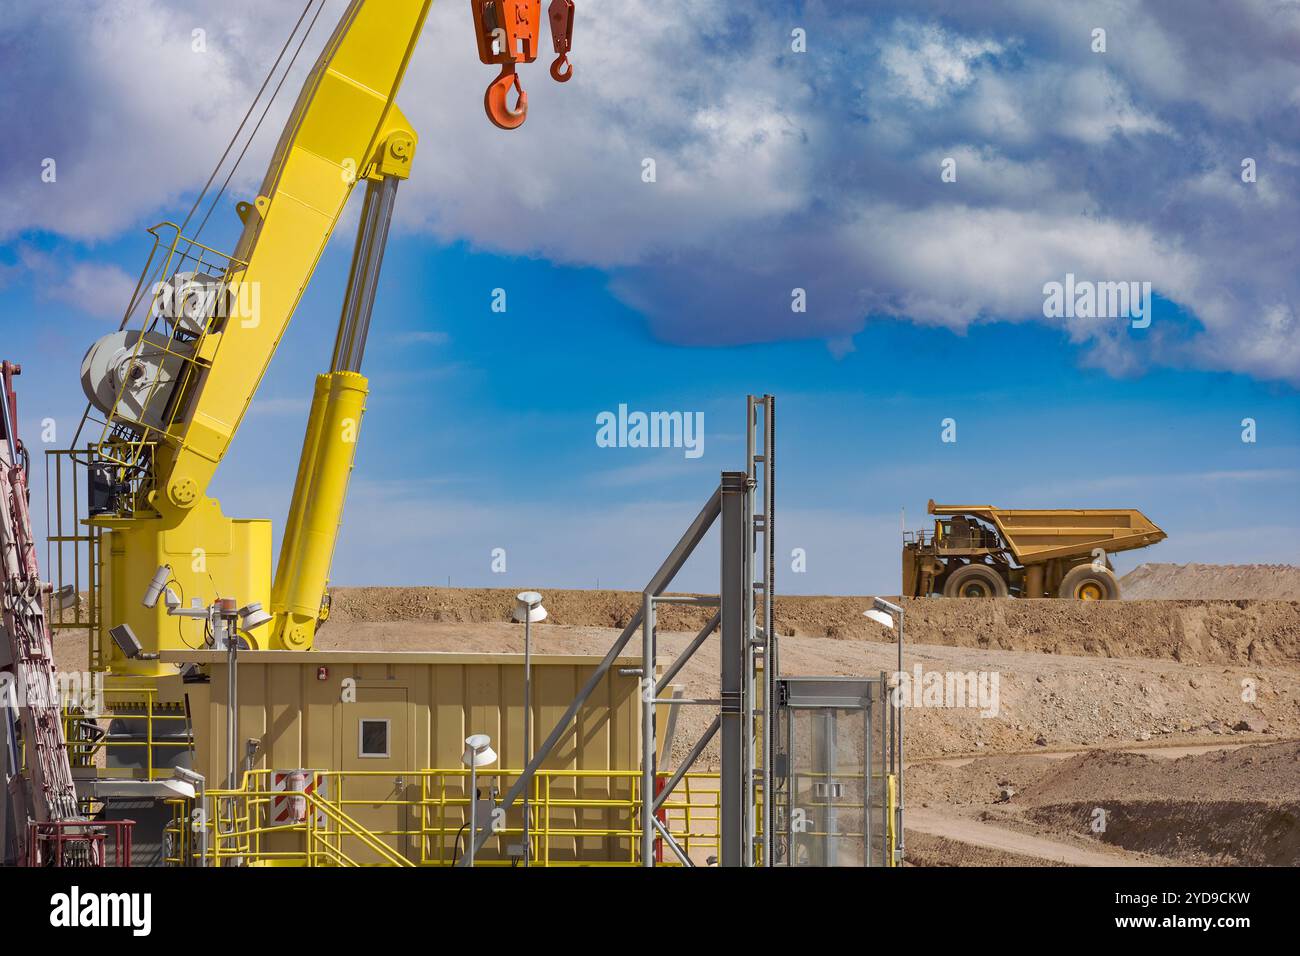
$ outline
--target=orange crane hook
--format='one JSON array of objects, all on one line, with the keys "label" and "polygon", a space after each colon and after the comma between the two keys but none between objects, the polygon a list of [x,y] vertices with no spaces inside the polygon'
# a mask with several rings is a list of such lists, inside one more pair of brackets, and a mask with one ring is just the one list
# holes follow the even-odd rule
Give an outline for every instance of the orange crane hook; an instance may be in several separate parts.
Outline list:
[{"label": "orange crane hook", "polygon": [[[541,0],[471,0],[479,53],[481,63],[501,66],[500,74],[487,88],[484,98],[485,110],[491,122],[501,129],[510,130],[520,127],[527,117],[528,97],[516,72],[518,63],[531,63],[538,57],[541,29]],[[557,82],[566,82],[574,72],[567,56],[571,48],[574,13],[574,0],[552,0],[548,12],[554,49],[558,56],[549,71]],[[512,86],[516,94],[515,106],[510,107],[509,98]]]},{"label": "orange crane hook", "polygon": [[[491,122],[499,128],[509,130],[515,129],[522,125],[527,117],[528,97],[520,81],[513,62],[503,64],[499,76],[487,88],[484,98],[485,110]],[[516,105],[512,108],[507,100],[512,86],[517,92]]]},{"label": "orange crane hook", "polygon": [[554,49],[558,56],[549,69],[553,79],[558,82],[566,82],[571,78],[573,71],[572,65],[568,59],[568,54],[571,49],[574,17],[574,0],[553,0],[548,11]]}]

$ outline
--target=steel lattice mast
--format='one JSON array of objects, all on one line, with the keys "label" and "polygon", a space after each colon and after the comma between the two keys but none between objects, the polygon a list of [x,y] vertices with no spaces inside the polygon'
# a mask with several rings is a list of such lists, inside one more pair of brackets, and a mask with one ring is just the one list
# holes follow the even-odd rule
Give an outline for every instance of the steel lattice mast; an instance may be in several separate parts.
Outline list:
[{"label": "steel lattice mast", "polygon": [[[17,433],[17,401],[11,382],[21,367],[5,361],[0,366],[4,394],[0,395],[0,526],[0,582],[2,586],[3,626],[12,659],[22,733],[26,748],[26,812],[38,823],[78,820],[80,811],[64,736],[52,649],[42,601],[43,588],[31,525],[25,451]],[[17,835],[25,857],[29,835],[21,826]]]}]

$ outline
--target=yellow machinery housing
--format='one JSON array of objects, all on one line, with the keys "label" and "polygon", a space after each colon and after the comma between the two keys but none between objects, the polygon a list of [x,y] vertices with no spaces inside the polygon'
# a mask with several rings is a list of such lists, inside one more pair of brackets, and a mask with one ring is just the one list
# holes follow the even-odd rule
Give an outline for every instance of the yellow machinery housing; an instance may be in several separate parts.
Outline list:
[{"label": "yellow machinery housing", "polygon": [[[200,647],[209,639],[204,621],[174,616],[165,599],[146,609],[140,599],[165,564],[172,603],[209,605],[221,598],[267,606],[275,619],[269,627],[240,635],[253,649],[308,649],[328,608],[327,583],[369,385],[360,370],[397,184],[409,176],[418,137],[394,101],[432,0],[352,0],[309,75],[281,137],[257,197],[236,207],[244,227],[233,255],[223,255],[169,224],[154,228],[155,248],[144,270],[133,309],[142,324],[96,342],[82,367],[92,411],[103,412],[102,432],[87,455],[91,492],[85,544],[99,562],[91,597],[100,603],[93,617],[98,645],[91,662],[117,676],[158,678],[176,671],[156,659],[158,652]],[[271,570],[271,531],[268,521],[228,518],[207,492],[357,181],[366,184],[365,200],[330,370],[318,378],[273,586]],[[129,625],[143,652],[127,657],[108,634],[114,626]],[[192,306],[194,289],[208,297]]]}]

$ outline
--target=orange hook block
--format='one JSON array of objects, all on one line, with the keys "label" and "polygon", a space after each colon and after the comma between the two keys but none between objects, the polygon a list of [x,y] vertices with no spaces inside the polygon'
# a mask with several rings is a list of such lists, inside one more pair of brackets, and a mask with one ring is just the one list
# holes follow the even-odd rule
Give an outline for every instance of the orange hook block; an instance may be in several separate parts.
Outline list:
[{"label": "orange hook block", "polygon": [[[541,0],[471,0],[480,59],[485,64],[501,65],[501,73],[486,90],[485,108],[490,120],[501,129],[516,129],[524,123],[527,111],[527,96],[515,72],[517,63],[532,63],[538,55],[541,29]],[[517,91],[517,102],[513,109],[508,105],[511,86]]]},{"label": "orange hook block", "polygon": [[[520,82],[513,63],[507,63],[502,66],[500,75],[490,84],[485,93],[484,101],[486,113],[493,124],[502,129],[511,130],[520,127],[527,118],[528,97]],[[517,92],[516,104],[513,108],[508,104],[509,96],[512,86]]]},{"label": "orange hook block", "polygon": [[554,50],[558,55],[550,68],[550,75],[558,82],[567,82],[572,76],[573,70],[568,58],[572,45],[574,14],[574,0],[552,0],[548,12]]},{"label": "orange hook block", "polygon": [[485,64],[532,63],[539,53],[541,0],[471,0],[481,63]]},{"label": "orange hook block", "polygon": [[[486,90],[484,100],[486,112],[492,123],[502,129],[515,129],[522,125],[527,115],[528,97],[516,72],[517,64],[533,62],[538,57],[541,28],[541,0],[471,0],[480,59],[484,64],[499,65],[502,71]],[[558,55],[550,68],[551,76],[559,83],[571,78],[573,70],[567,56],[571,48],[574,14],[574,0],[552,0],[548,12],[554,50]],[[512,87],[516,97],[514,107],[509,103]]]}]

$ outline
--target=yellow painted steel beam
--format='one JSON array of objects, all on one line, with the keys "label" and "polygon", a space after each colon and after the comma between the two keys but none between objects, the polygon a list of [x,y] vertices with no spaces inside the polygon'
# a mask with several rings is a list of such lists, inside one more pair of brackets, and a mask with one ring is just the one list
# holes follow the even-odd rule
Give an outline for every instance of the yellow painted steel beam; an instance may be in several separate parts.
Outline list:
[{"label": "yellow painted steel beam", "polygon": [[[324,595],[355,456],[368,388],[367,378],[355,372],[339,371],[320,376],[313,409],[314,423],[310,423],[304,443],[304,456],[311,452],[310,466],[305,456],[298,477],[310,491],[299,498],[300,489],[295,489],[295,511],[290,519],[293,525],[283,541],[273,594],[272,611],[275,616],[270,644],[271,648],[308,649],[312,643]],[[321,379],[328,381],[328,392],[322,398]]]},{"label": "yellow painted steel beam", "polygon": [[[344,458],[330,456],[323,473],[315,452],[299,469],[299,482],[324,481],[327,501],[311,505],[314,494],[302,494],[305,504],[291,515],[281,588],[271,600],[271,523],[227,518],[206,491],[239,426],[358,179],[409,176],[417,135],[394,101],[433,0],[352,0],[313,68],[279,140],[256,199],[237,208],[245,226],[225,277],[234,314],[218,316],[194,349],[198,360],[176,400],[166,432],[154,434],[150,499],[154,512],[124,518],[107,515],[90,519],[104,532],[99,553],[102,604],[97,642],[102,663],[114,673],[159,678],[176,673],[172,666],[144,658],[126,660],[106,634],[110,626],[129,623],[147,653],[194,649],[206,639],[200,623],[168,616],[164,601],[147,610],[139,600],[160,564],[172,567],[171,586],[186,605],[195,599],[206,605],[221,596],[283,608],[275,629],[250,636],[257,647],[301,648],[310,646],[329,564],[354,443]],[[352,409],[359,427],[365,379],[344,390],[356,399],[338,400]]]},{"label": "yellow painted steel beam", "polygon": [[303,514],[307,501],[307,492],[313,480],[321,426],[329,400],[332,378],[329,374],[317,375],[290,506],[282,538],[280,553],[271,592],[272,610],[285,607],[284,589],[289,576],[290,556],[296,553],[301,531]]},{"label": "yellow painted steel beam", "polygon": [[229,275],[230,299],[241,306],[211,329],[199,350],[213,357],[180,398],[179,412],[155,461],[155,506],[160,512],[193,508],[204,494],[237,429],[358,179],[408,175],[417,137],[394,101],[432,0],[353,0],[318,60],[299,97],[255,201],[239,206],[244,225]]}]

